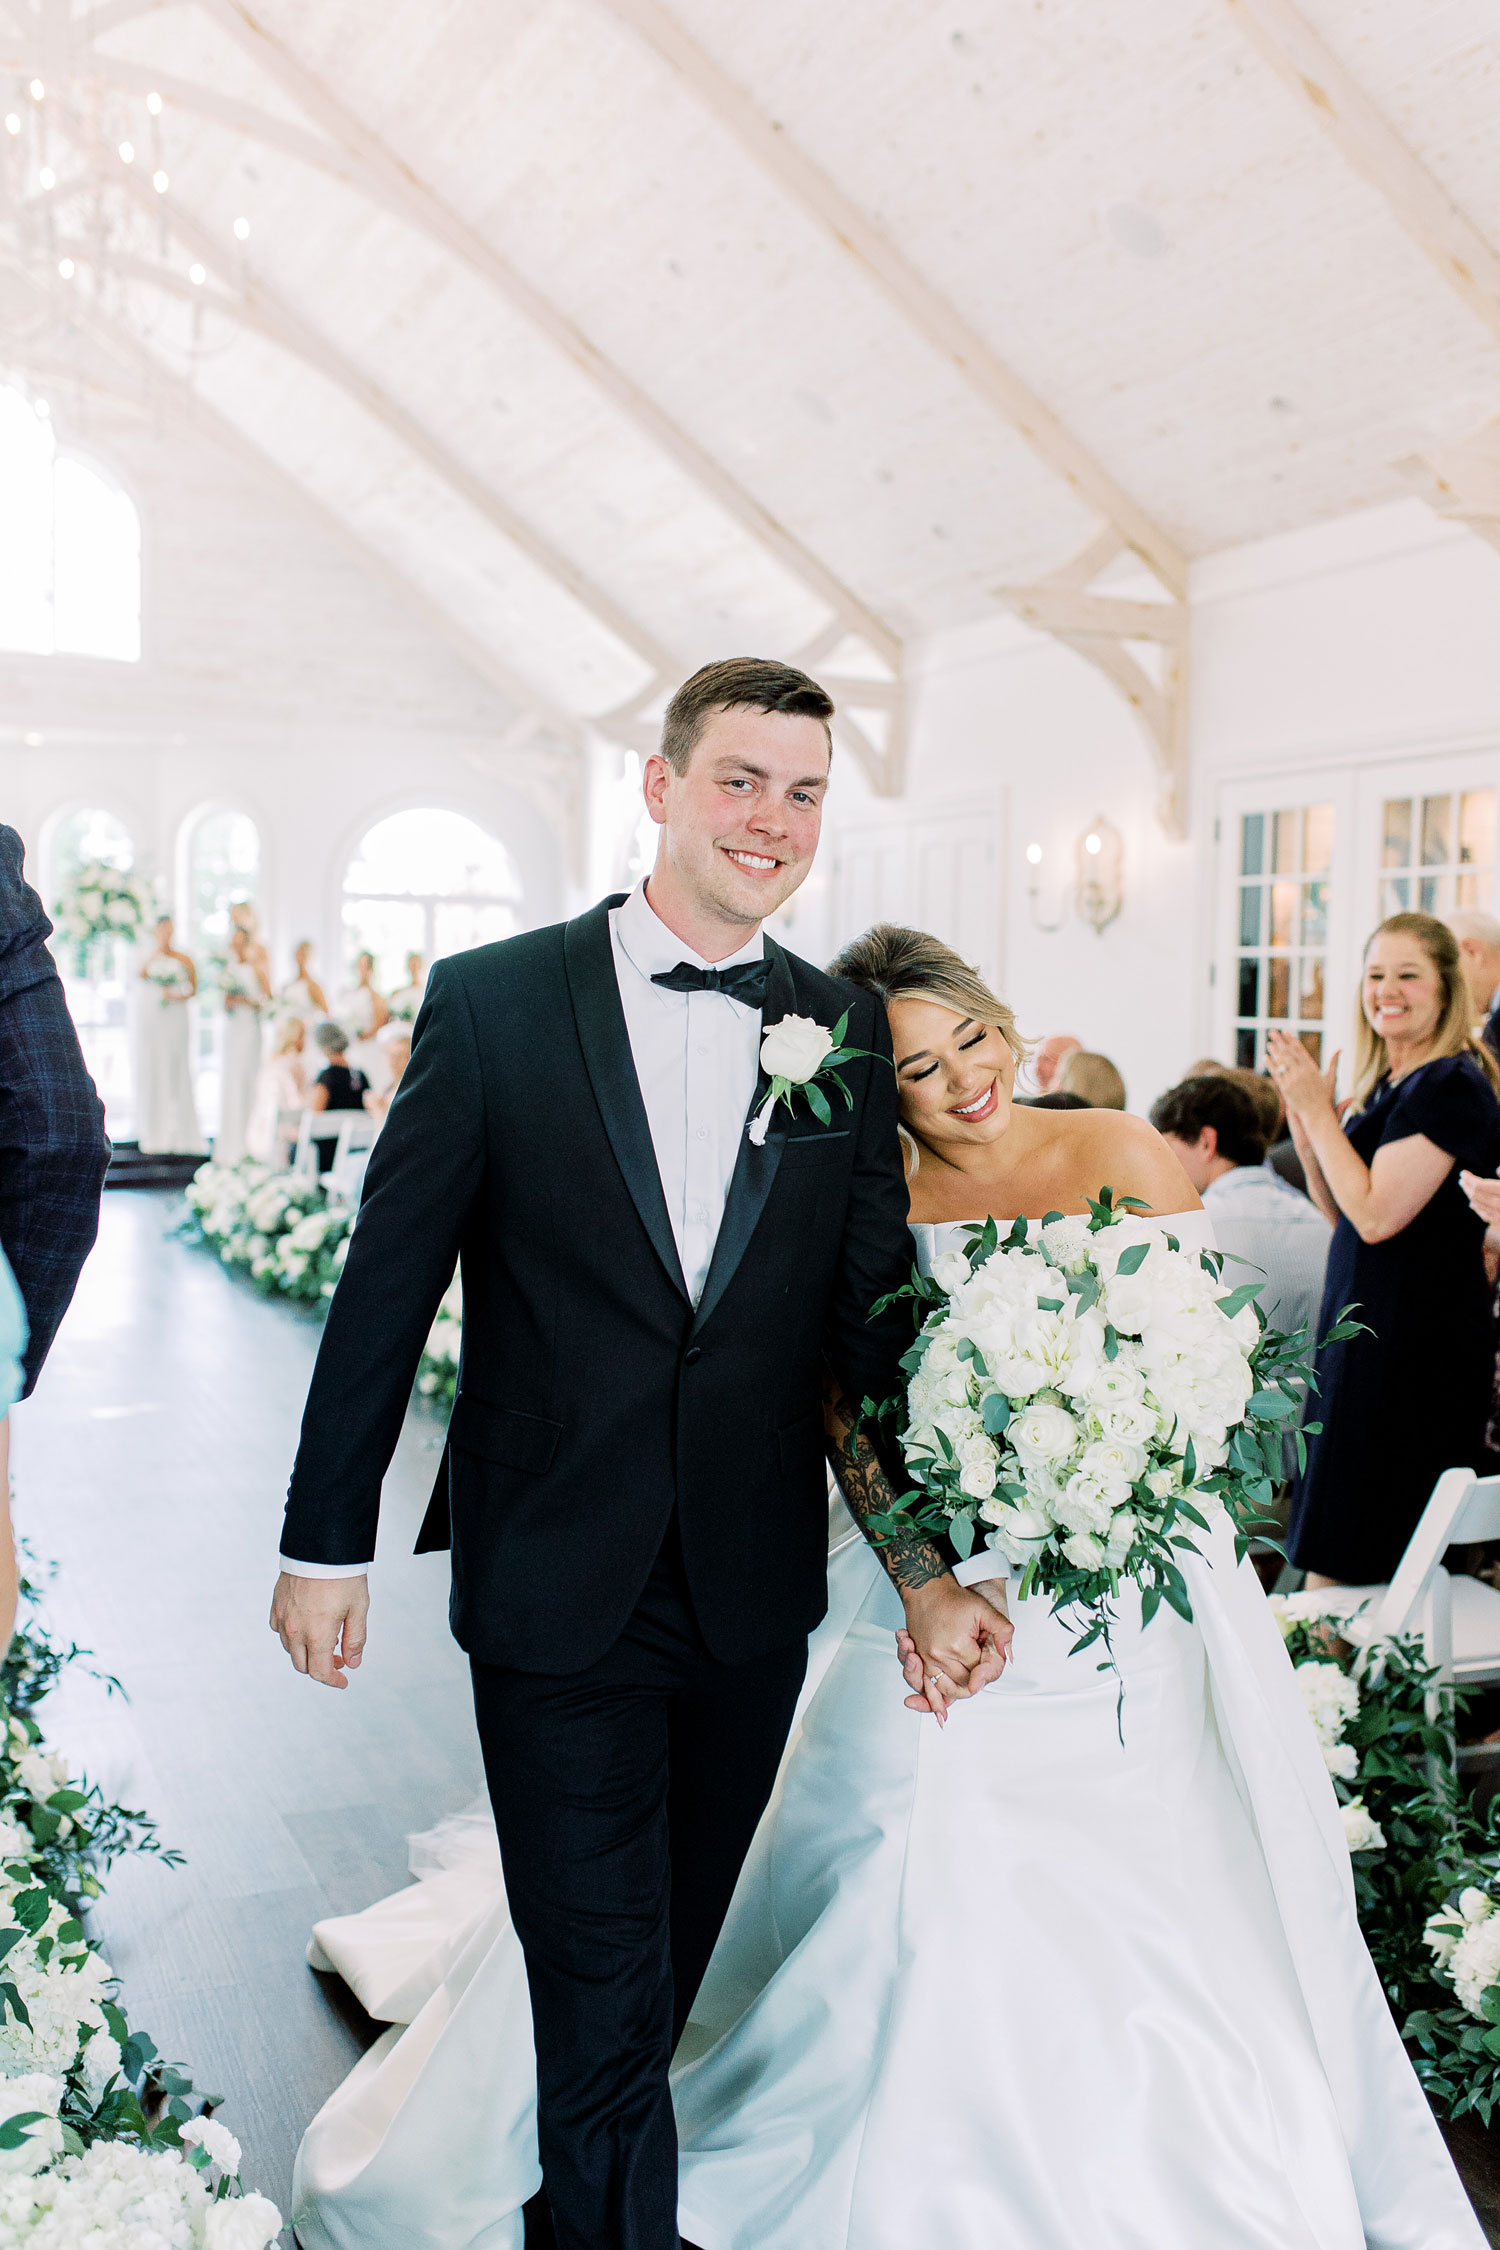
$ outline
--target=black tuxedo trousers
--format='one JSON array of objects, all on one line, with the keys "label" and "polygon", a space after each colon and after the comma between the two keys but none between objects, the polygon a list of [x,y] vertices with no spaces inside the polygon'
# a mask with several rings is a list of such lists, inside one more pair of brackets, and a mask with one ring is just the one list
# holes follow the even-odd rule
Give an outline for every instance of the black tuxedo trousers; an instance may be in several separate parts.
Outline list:
[{"label": "black tuxedo trousers", "polygon": [[684,1284],[619,998],[605,903],[573,922],[441,961],[432,970],[406,1073],[372,1156],[344,1273],[328,1311],[288,1498],[282,1552],[313,1563],[361,1563],[373,1556],[380,1490],[433,1314],[459,1260],[465,1309],[458,1393],[422,1546],[452,1546],[452,1629],[467,1653],[513,1911],[532,1985],[546,2182],[563,2250],[675,2250],[675,2154],[666,2077],[675,2020],[690,2004],[782,1748],[811,1630],[826,1609],[826,1492],[821,1400],[828,1373],[854,1401],[896,1392],[911,1322],[897,1309],[872,1321],[870,1305],[905,1279],[911,1263],[889,1032],[876,1002],[767,943],[766,1023],[797,1013],[832,1027],[848,1009],[847,1108],[835,1095],[832,1125],[778,1108],[761,1148],[743,1135],[709,1271],[696,1306]]}]

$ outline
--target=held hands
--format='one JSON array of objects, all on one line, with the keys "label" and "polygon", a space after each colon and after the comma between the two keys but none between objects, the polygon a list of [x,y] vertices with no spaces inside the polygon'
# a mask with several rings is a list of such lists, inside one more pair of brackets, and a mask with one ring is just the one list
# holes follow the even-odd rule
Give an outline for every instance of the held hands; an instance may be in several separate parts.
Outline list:
[{"label": "held hands", "polygon": [[346,1673],[358,1668],[364,1651],[369,1600],[367,1577],[361,1575],[332,1579],[314,1579],[282,1573],[276,1582],[269,1619],[270,1629],[277,1633],[296,1670],[328,1686],[342,1690],[349,1684]]},{"label": "held hands", "polygon": [[907,1623],[895,1636],[905,1675],[914,1692],[905,1699],[908,1709],[931,1712],[945,1725],[948,1703],[972,1696],[999,1677],[1007,1660],[1013,1629],[1005,1609],[1004,1586],[999,1580],[985,1581],[982,1587],[963,1587],[950,1573],[902,1593]]}]

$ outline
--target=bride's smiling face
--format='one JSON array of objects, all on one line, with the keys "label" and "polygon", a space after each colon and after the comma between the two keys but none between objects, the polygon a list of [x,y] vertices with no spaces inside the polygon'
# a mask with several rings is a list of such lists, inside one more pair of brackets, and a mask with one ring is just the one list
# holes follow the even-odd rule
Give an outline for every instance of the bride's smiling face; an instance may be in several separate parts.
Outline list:
[{"label": "bride's smiling face", "polygon": [[1005,1132],[1011,1120],[1015,1057],[999,1029],[965,1018],[934,1000],[893,999],[888,1008],[903,1122],[918,1139],[951,1160],[957,1160],[961,1149],[992,1142]]}]

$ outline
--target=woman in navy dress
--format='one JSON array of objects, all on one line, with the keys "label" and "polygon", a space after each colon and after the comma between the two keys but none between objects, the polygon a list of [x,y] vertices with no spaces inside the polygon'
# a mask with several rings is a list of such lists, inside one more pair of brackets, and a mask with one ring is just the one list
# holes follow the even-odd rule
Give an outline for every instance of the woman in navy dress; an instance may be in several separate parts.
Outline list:
[{"label": "woman in navy dress", "polygon": [[1448,1467],[1480,1465],[1494,1359],[1494,1334],[1483,1254],[1484,1227],[1459,1186],[1460,1171],[1494,1173],[1500,1165],[1500,1077],[1494,1058],[1470,1035],[1468,998],[1456,940],[1445,924],[1422,913],[1401,913],[1381,923],[1366,948],[1357,1028],[1354,1097],[1342,1124],[1333,1094],[1337,1055],[1323,1074],[1290,1032],[1271,1032],[1268,1063],[1285,1105],[1312,1196],[1334,1225],[1319,1330],[1320,1340],[1348,1304],[1369,1331],[1342,1343],[1319,1343],[1313,1419],[1323,1427],[1308,1443],[1308,1465],[1294,1498],[1288,1552],[1311,1586],[1384,1582],[1392,1576],[1439,1475]]}]

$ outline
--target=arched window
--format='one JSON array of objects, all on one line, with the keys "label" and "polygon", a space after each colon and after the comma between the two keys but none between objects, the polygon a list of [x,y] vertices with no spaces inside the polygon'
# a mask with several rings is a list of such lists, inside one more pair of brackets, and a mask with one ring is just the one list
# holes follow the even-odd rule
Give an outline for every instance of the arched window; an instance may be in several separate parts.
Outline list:
[{"label": "arched window", "polygon": [[[132,951],[124,942],[91,949],[85,975],[68,947],[57,946],[56,956],[84,1056],[106,1108],[108,1128],[114,1139],[126,1138],[133,1127],[134,1106],[127,1013]],[[128,873],[134,865],[134,844],[125,823],[104,807],[82,807],[65,815],[53,829],[45,858],[44,902],[51,911],[73,891],[82,867],[95,862]]]},{"label": "arched window", "polygon": [[25,653],[71,653],[136,662],[140,653],[140,536],[138,515],[128,498],[91,464],[58,450],[43,401],[33,404],[15,387],[0,386],[0,520],[6,531],[0,546],[0,648]]},{"label": "arched window", "polygon": [[471,819],[440,808],[421,808],[390,815],[367,830],[346,870],[342,916],[348,962],[365,949],[376,955],[376,984],[389,991],[405,982],[405,954],[416,950],[429,962],[460,950],[508,937],[518,929],[521,887],[511,856],[502,844]]}]

